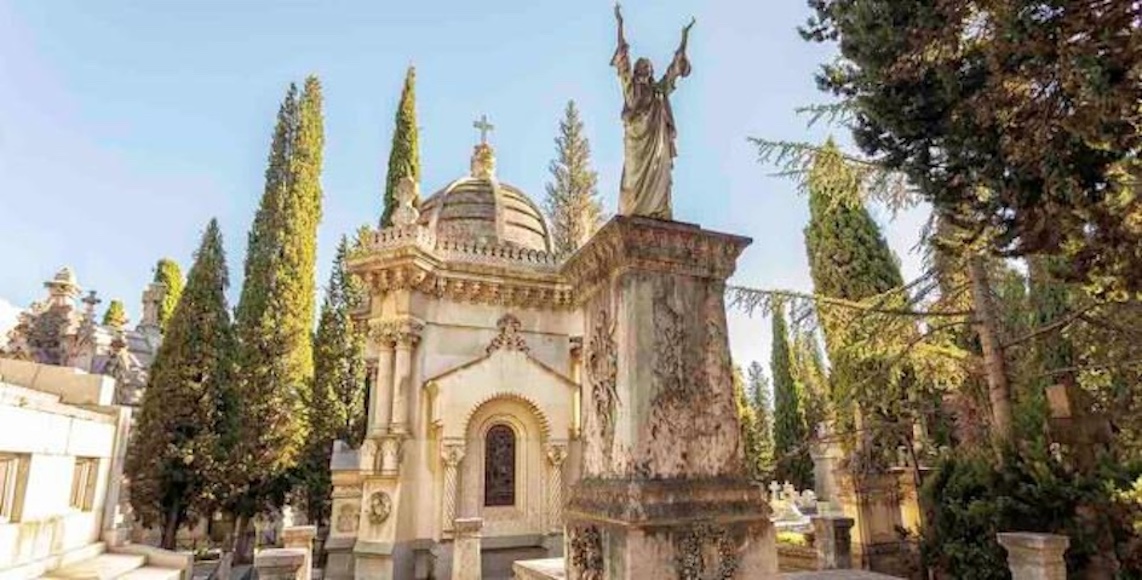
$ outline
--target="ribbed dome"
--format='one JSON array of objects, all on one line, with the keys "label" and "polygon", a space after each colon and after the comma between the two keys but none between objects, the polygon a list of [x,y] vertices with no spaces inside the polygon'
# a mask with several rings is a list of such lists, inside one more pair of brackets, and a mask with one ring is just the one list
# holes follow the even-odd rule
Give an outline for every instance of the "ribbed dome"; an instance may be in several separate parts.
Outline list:
[{"label": "ribbed dome", "polygon": [[437,235],[489,244],[507,243],[530,249],[551,251],[549,230],[540,210],[522,190],[497,180],[494,174],[494,157],[488,144],[477,145],[472,161],[472,175],[456,180],[424,201],[420,206],[421,223],[435,230]]}]

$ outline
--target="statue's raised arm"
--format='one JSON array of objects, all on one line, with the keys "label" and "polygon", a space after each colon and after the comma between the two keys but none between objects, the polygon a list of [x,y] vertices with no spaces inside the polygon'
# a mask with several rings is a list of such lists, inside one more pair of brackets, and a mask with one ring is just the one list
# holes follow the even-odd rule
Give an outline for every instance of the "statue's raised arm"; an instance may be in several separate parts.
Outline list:
[{"label": "statue's raised arm", "polygon": [[681,41],[672,61],[666,72],[660,82],[667,92],[672,91],[677,78],[688,76],[691,71],[691,66],[686,53],[688,38],[691,29],[697,21],[692,17],[691,21],[683,28]]},{"label": "statue's raised arm", "polygon": [[620,78],[626,83],[630,77],[630,64],[628,52],[628,45],[625,39],[624,30],[624,23],[620,6],[617,2],[614,8],[614,12],[617,24],[617,43],[616,50],[611,61],[611,65],[617,68]]}]

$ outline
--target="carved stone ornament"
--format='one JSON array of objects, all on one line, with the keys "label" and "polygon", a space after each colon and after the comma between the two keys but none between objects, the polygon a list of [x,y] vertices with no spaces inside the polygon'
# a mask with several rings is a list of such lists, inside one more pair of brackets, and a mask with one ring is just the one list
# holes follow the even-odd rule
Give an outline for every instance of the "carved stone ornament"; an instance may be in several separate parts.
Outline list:
[{"label": "carved stone ornament", "polygon": [[417,320],[407,319],[408,320],[371,321],[369,325],[370,338],[378,343],[388,345],[394,345],[398,344],[414,346],[419,341],[425,325]]},{"label": "carved stone ornament", "polygon": [[675,565],[679,580],[730,580],[734,578],[740,565],[739,543],[729,529],[709,523],[698,523],[673,533],[673,540],[675,555]]},{"label": "carved stone ornament", "polygon": [[620,403],[617,388],[617,364],[618,356],[616,343],[614,338],[615,324],[611,319],[606,308],[601,308],[597,316],[588,348],[586,369],[591,389],[591,396],[597,424],[603,445],[604,454],[609,458],[614,435],[616,406]]},{"label": "carved stone ornament", "polygon": [[418,220],[420,215],[413,203],[419,195],[419,187],[412,176],[406,175],[399,180],[397,184],[395,194],[397,205],[392,215],[392,225],[402,227],[414,225]]},{"label": "carved stone ornament", "polygon": [[372,524],[377,525],[384,523],[391,515],[392,505],[392,500],[388,493],[381,491],[376,491],[370,495],[369,509],[368,513],[369,519]]},{"label": "carved stone ornament", "polygon": [[574,527],[570,528],[570,558],[573,569],[578,572],[578,580],[602,580],[604,576],[604,565],[602,539],[601,533],[598,527],[591,525],[590,526]]},{"label": "carved stone ornament", "polygon": [[522,325],[518,318],[509,313],[501,317],[497,323],[499,333],[486,348],[486,353],[489,354],[497,350],[513,350],[528,353],[530,349],[521,332]]},{"label": "carved stone ornament", "polygon": [[359,522],[359,515],[360,509],[358,503],[345,503],[340,506],[337,513],[336,526],[337,531],[341,533],[352,533],[358,530]]}]

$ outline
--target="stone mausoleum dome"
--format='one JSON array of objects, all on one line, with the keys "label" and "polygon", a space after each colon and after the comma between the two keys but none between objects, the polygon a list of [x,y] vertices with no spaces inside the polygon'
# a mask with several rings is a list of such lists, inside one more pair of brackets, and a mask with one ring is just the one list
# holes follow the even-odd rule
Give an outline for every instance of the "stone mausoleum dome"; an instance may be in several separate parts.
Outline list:
[{"label": "stone mausoleum dome", "polygon": [[471,162],[471,174],[455,180],[422,202],[420,208],[420,223],[435,231],[438,238],[477,242],[482,245],[510,245],[547,252],[551,251],[551,238],[549,228],[538,206],[520,189],[498,180],[495,175],[495,160],[492,148],[485,142],[476,145]]}]

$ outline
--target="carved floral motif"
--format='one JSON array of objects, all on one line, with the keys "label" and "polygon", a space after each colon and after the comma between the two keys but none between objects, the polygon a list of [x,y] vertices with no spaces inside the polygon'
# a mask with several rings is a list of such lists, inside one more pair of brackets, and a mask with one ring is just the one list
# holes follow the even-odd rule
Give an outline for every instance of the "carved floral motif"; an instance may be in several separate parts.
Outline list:
[{"label": "carved floral motif", "polygon": [[499,333],[486,348],[486,353],[489,354],[497,350],[513,350],[527,353],[531,351],[521,331],[522,325],[518,318],[509,313],[501,317],[497,323]]},{"label": "carved floral motif", "polygon": [[695,524],[674,533],[673,537],[675,565],[679,580],[730,580],[734,578],[740,565],[739,543],[728,528],[704,522]]},{"label": "carved floral motif", "polygon": [[598,527],[592,525],[569,527],[570,538],[569,542],[571,566],[577,576],[572,576],[580,580],[602,580],[604,576],[604,565],[602,539],[601,533]]},{"label": "carved floral motif", "polygon": [[346,503],[341,505],[338,510],[336,522],[336,528],[338,532],[350,534],[357,531],[359,524],[360,506],[356,503]]},{"label": "carved floral motif", "polygon": [[602,451],[609,463],[613,444],[617,405],[620,404],[617,390],[618,358],[617,346],[614,338],[615,324],[611,319],[606,308],[601,308],[596,318],[588,349],[586,370],[591,388],[591,394],[595,417],[595,422],[603,447]]}]

